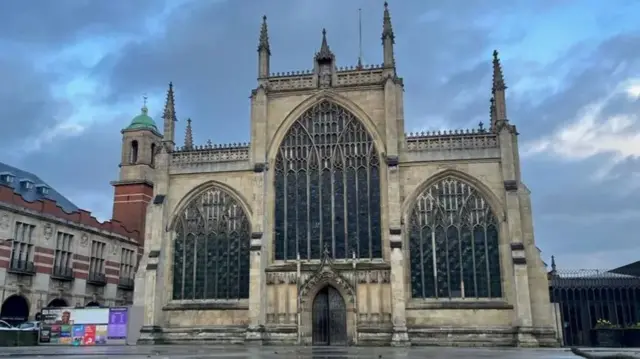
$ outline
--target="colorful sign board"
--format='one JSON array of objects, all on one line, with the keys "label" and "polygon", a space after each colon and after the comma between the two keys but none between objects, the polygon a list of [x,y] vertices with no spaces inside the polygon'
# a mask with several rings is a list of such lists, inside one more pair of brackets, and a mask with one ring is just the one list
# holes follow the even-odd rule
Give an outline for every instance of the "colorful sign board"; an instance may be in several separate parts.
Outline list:
[{"label": "colorful sign board", "polygon": [[117,341],[127,340],[128,308],[124,307],[115,308],[48,308],[42,310],[42,328],[40,338],[41,343],[83,346],[113,344]]}]

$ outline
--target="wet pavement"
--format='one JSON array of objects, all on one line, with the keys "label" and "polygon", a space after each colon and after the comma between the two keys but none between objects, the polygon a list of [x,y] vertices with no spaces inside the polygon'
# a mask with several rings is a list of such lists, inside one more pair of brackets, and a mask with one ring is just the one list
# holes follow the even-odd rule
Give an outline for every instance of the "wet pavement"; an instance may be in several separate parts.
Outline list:
[{"label": "wet pavement", "polygon": [[[0,358],[26,358],[69,357],[76,359],[110,358],[115,357],[125,359],[157,359],[174,358],[178,359],[233,358],[262,359],[396,359],[442,359],[447,358],[462,359],[481,358],[510,359],[574,359],[579,358],[565,349],[471,348],[445,348],[423,347],[402,348],[384,347],[377,348],[369,347],[283,347],[215,346],[193,345],[191,346],[119,346],[85,347],[40,346],[36,347],[12,347],[0,349]],[[597,349],[598,354],[611,354],[622,351],[613,349]],[[624,350],[625,354],[634,355],[640,359],[640,348],[633,350]]]}]

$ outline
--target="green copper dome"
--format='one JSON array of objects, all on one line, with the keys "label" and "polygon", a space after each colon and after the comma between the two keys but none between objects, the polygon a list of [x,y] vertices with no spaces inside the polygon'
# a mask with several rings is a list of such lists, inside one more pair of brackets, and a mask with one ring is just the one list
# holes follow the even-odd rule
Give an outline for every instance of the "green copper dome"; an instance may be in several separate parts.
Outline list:
[{"label": "green copper dome", "polygon": [[143,106],[141,110],[141,114],[133,118],[130,124],[125,130],[142,129],[150,129],[156,131],[158,131],[157,127],[154,121],[148,114],[148,110],[146,106]]}]

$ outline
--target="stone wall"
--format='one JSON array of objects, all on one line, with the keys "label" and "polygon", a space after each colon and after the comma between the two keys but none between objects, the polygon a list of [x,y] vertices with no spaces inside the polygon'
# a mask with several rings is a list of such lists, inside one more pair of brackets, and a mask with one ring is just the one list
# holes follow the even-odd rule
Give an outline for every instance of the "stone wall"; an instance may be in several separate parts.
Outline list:
[{"label": "stone wall", "polygon": [[[161,154],[156,158],[157,166],[155,194],[166,196],[165,200],[150,206],[146,236],[144,267],[138,275],[145,293],[139,295],[147,310],[143,339],[147,342],[165,342],[189,340],[239,342],[245,339],[277,344],[310,343],[309,295],[320,288],[305,287],[306,283],[337,286],[349,304],[348,324],[349,338],[353,344],[506,345],[556,345],[546,279],[533,237],[529,192],[519,178],[519,162],[515,128],[506,126],[496,133],[484,129],[405,137],[401,79],[388,75],[380,81],[361,87],[346,87],[321,90],[302,88],[281,91],[261,86],[252,93],[251,144],[247,147],[202,148],[197,151]],[[303,112],[322,99],[336,102],[359,118],[371,135],[381,158],[381,183],[383,259],[379,262],[359,260],[353,263],[337,263],[322,270],[320,261],[301,262],[300,275],[295,263],[274,261],[272,244],[274,190],[266,184],[273,182],[272,166],[279,146],[289,127]],[[495,300],[441,300],[433,302],[412,299],[409,280],[406,217],[417,196],[427,185],[444,176],[455,176],[474,186],[490,204],[499,221],[500,259],[503,297]],[[251,251],[250,296],[247,302],[176,302],[171,300],[172,226],[176,217],[193,196],[212,184],[225,189],[243,204],[251,221]],[[314,282],[312,274],[321,272],[324,277]]]},{"label": "stone wall", "polygon": [[[83,306],[90,302],[96,302],[101,305],[121,305],[130,304],[133,299],[133,276],[137,262],[139,248],[137,244],[137,237],[126,237],[118,233],[109,231],[111,224],[100,226],[92,225],[96,218],[76,222],[68,219],[75,214],[66,214],[65,218],[60,218],[55,211],[39,211],[21,206],[18,199],[14,198],[13,202],[0,202],[0,286],[2,302],[14,295],[22,296],[29,304],[29,318],[33,319],[36,313],[55,299],[61,300],[69,306]],[[23,266],[11,261],[17,223],[30,225],[34,227],[29,242],[31,248],[26,260],[28,266]],[[92,282],[89,275],[91,242],[105,243],[104,266],[102,272],[104,279],[103,283]],[[68,235],[72,239],[69,248],[72,257],[62,273],[54,270],[58,234]],[[130,250],[133,254],[132,271],[130,276],[121,272],[122,249]]]}]

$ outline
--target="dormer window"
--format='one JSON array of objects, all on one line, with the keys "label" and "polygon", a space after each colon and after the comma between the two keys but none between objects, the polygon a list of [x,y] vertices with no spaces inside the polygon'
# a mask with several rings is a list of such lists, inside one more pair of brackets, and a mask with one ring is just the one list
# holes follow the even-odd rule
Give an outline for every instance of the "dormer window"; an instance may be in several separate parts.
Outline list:
[{"label": "dormer window", "polygon": [[31,180],[27,179],[20,180],[21,188],[28,190],[34,188],[34,184]]},{"label": "dormer window", "polygon": [[15,176],[12,174],[8,172],[2,172],[4,173],[0,173],[0,181],[3,183],[9,184],[14,182]]},{"label": "dormer window", "polygon": [[49,188],[45,185],[41,184],[36,186],[37,192],[42,195],[47,195],[49,192]]}]

